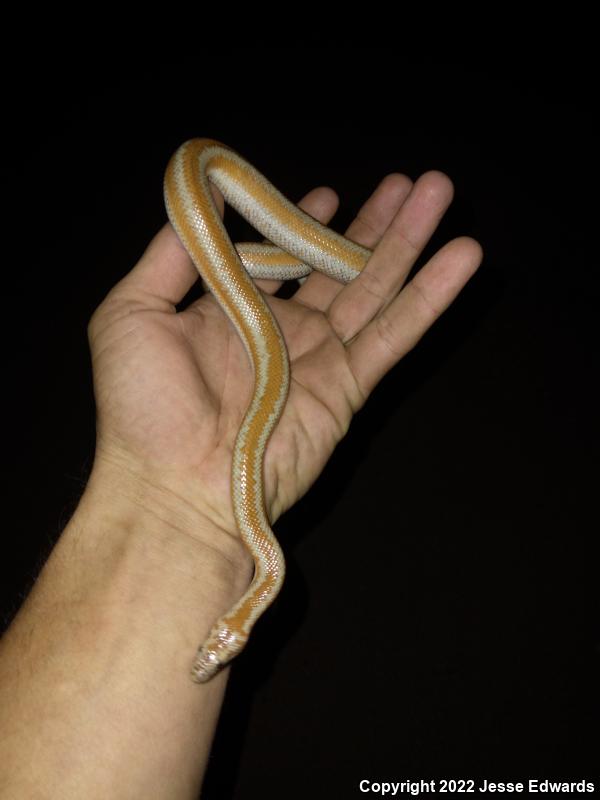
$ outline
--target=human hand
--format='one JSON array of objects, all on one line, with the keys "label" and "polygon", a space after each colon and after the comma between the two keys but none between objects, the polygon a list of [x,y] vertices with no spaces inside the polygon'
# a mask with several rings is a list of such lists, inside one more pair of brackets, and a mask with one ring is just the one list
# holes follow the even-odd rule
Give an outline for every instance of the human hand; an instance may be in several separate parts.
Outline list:
[{"label": "human hand", "polygon": [[[95,470],[109,468],[123,477],[113,485],[190,535],[213,529],[211,546],[218,547],[222,535],[237,537],[230,496],[232,449],[252,391],[253,373],[238,335],[212,296],[207,294],[180,313],[175,308],[199,275],[169,224],[155,238],[135,268],[116,285],[96,311],[89,326],[98,414],[98,434]],[[405,176],[393,174],[383,180],[347,231],[345,236],[375,251],[367,266],[355,280],[345,286],[319,273],[313,273],[290,300],[272,296],[279,286],[275,281],[258,281],[286,339],[291,365],[290,391],[285,409],[267,447],[265,458],[265,492],[268,512],[272,523],[302,496],[318,476],[352,419],[380,379],[408,352],[457,295],[479,265],[482,255],[478,242],[464,236],[441,248],[409,283],[406,278],[451,201],[453,189],[448,177],[432,170],[413,183]],[[322,188],[311,191],[299,204],[307,213],[327,224],[338,205],[333,190]],[[214,191],[221,208],[223,199]]]}]

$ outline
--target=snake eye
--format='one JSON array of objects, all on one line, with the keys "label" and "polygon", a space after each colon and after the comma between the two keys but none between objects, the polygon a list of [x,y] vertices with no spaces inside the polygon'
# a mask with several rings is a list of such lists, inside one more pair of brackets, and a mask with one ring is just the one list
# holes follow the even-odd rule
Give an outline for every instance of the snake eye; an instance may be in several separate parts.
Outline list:
[{"label": "snake eye", "polygon": [[239,638],[236,633],[232,631],[227,627],[222,627],[224,628],[220,628],[216,637],[218,642],[219,647],[228,648],[236,647],[235,646]]}]

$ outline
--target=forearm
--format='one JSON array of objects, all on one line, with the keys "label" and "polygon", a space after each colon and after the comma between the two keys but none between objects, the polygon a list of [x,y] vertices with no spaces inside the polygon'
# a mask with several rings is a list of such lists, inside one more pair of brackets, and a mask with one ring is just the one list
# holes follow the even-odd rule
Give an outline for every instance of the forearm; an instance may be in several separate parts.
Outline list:
[{"label": "forearm", "polygon": [[249,579],[249,566],[236,543],[217,533],[218,548],[210,547],[211,530],[185,531],[185,526],[168,523],[169,504],[158,514],[155,500],[151,509],[128,497],[122,486],[94,475],[75,515],[63,533],[34,588],[0,645],[0,796],[47,798],[193,798],[198,793],[223,696],[227,670],[205,685],[194,684],[188,675],[195,650],[216,618],[241,595]]}]

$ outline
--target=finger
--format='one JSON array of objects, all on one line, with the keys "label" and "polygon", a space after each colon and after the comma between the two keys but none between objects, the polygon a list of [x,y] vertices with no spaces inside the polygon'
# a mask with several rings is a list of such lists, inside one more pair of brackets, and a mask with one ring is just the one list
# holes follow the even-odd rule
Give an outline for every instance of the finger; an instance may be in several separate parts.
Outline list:
[{"label": "finger", "polygon": [[418,341],[456,297],[480,265],[483,255],[481,244],[469,237],[460,237],[446,244],[415,276],[403,289],[393,302],[366,327],[348,346],[349,363],[363,397],[367,397],[378,382]]},{"label": "finger", "polygon": [[[152,240],[136,266],[116,285],[114,291],[119,293],[126,292],[129,296],[142,301],[149,307],[167,309],[179,303],[198,279],[199,273],[171,225],[167,223]],[[223,197],[217,188],[211,185],[214,200],[221,217],[224,212],[224,202]]]},{"label": "finger", "polygon": [[114,288],[115,293],[125,293],[133,299],[142,300],[148,307],[164,309],[173,308],[184,296],[198,278],[198,272],[187,252],[181,243],[170,223],[166,223],[152,240],[141,258],[136,265]]},{"label": "finger", "polygon": [[[374,249],[410,192],[413,182],[405,175],[393,173],[384,178],[363,206],[355,219],[345,233],[346,237],[370,249]],[[318,310],[326,311],[336,296],[345,286],[320,272],[314,271],[295,294],[294,299]]]},{"label": "finger", "polygon": [[[319,187],[312,190],[299,201],[297,205],[312,217],[323,224],[327,224],[336,213],[339,203],[339,199],[334,191],[328,187]],[[281,286],[283,282],[279,280],[271,280],[261,279],[256,281],[256,285],[263,291],[268,294],[274,294]]]},{"label": "finger", "polygon": [[408,197],[386,231],[373,255],[363,270],[332,302],[328,315],[331,325],[342,341],[349,341],[392,301],[404,283],[409,272],[441,220],[453,198],[453,184],[445,174],[434,170],[424,174],[417,180]]}]

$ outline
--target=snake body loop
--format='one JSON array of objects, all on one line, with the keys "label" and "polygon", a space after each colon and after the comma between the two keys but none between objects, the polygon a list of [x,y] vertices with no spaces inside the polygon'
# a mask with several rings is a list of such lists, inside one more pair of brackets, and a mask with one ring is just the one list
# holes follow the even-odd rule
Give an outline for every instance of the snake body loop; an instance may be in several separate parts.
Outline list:
[{"label": "snake body loop", "polygon": [[[242,539],[253,556],[255,570],[251,584],[238,602],[214,624],[198,651],[191,671],[195,682],[206,682],[243,649],[254,623],[279,593],[285,573],[285,560],[270,526],[265,506],[263,464],[267,442],[282,413],[289,389],[289,363],[286,345],[278,325],[252,278],[303,278],[314,268],[344,283],[355,278],[372,253],[322,225],[287,200],[258,171],[225,145],[209,139],[193,139],[183,144],[171,158],[164,177],[165,202],[169,219],[204,281],[240,336],[254,371],[254,392],[236,439],[233,453],[231,486],[234,516]],[[213,199],[208,181],[213,181],[228,202],[273,244],[232,245]]]}]

